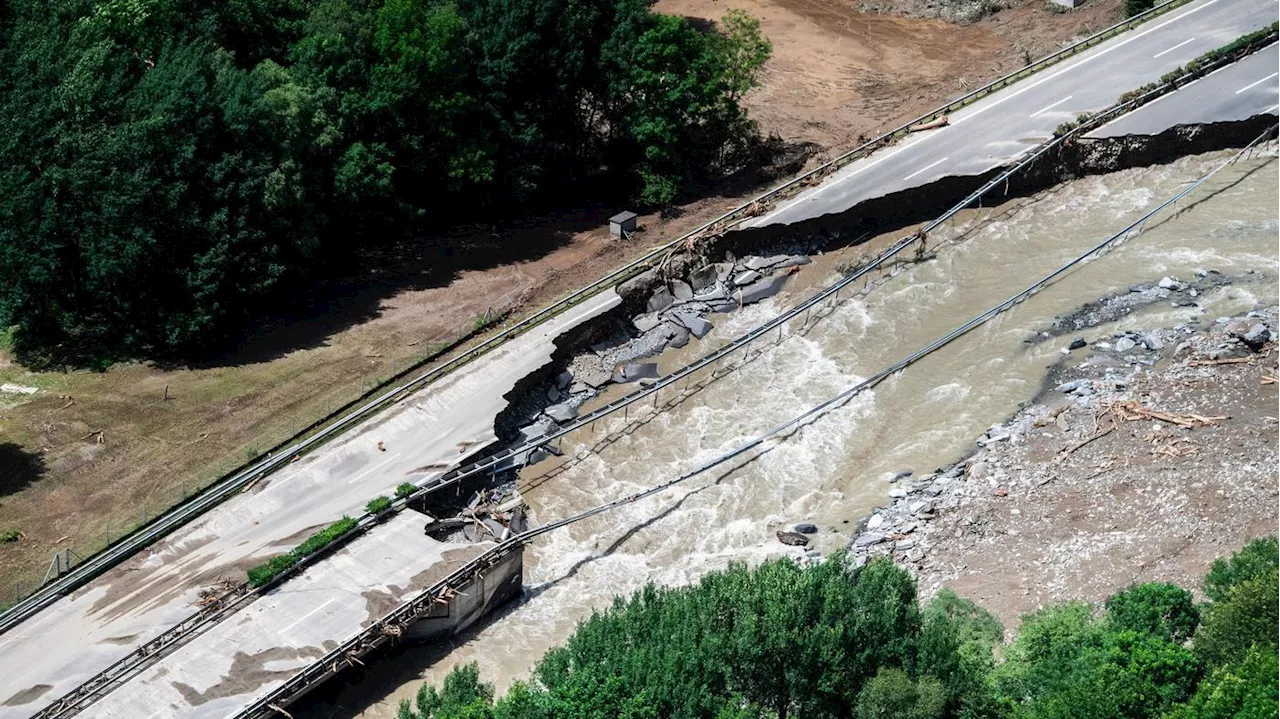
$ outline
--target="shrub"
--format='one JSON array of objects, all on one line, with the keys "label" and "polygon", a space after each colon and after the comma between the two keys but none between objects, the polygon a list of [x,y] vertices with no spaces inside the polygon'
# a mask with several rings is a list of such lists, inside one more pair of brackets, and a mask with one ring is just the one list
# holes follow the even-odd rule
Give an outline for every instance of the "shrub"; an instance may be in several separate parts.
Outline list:
[{"label": "shrub", "polygon": [[1200,629],[1195,636],[1194,647],[1196,653],[1208,666],[1221,666],[1242,657],[1252,647],[1269,647],[1274,651],[1277,645],[1277,627],[1280,623],[1277,606],[1280,601],[1280,586],[1277,569],[1270,569],[1267,573],[1236,584],[1222,601],[1215,602],[1206,609]]},{"label": "shrub", "polygon": [[1232,588],[1240,584],[1264,575],[1269,571],[1280,568],[1280,544],[1275,536],[1255,540],[1231,556],[1229,560],[1219,559],[1215,560],[1205,578],[1203,585],[1205,594],[1215,601],[1221,601],[1226,599]]},{"label": "shrub", "polygon": [[1125,0],[1125,17],[1132,17],[1141,13],[1154,7],[1154,0]]},{"label": "shrub", "polygon": [[1,533],[0,534],[0,543],[15,543],[19,541],[22,535],[20,531],[16,529],[8,529]]},{"label": "shrub", "polygon": [[413,483],[405,482],[397,486],[395,490],[395,496],[398,498],[403,498],[407,497],[415,492],[417,488]]},{"label": "shrub", "polygon": [[331,544],[339,538],[356,527],[359,522],[351,517],[346,516],[312,535],[300,545],[288,553],[274,557],[266,562],[253,567],[247,570],[248,582],[255,587],[261,587],[292,568],[306,557]]},{"label": "shrub", "polygon": [[384,495],[380,495],[370,500],[366,505],[366,511],[370,514],[375,515],[380,514],[390,509],[392,505],[392,499]]},{"label": "shrub", "polygon": [[1199,623],[1199,613],[1189,592],[1173,584],[1153,582],[1132,587],[1117,593],[1107,600],[1108,621],[1115,630],[1130,630],[1155,636],[1180,644],[1191,637]]}]

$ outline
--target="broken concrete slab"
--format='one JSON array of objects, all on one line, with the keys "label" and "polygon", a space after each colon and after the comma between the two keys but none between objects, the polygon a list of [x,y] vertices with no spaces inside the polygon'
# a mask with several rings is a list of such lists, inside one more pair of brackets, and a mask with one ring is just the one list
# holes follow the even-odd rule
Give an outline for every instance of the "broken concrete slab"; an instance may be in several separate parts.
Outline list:
[{"label": "broken concrete slab", "polygon": [[681,280],[672,280],[671,285],[671,292],[675,299],[681,301],[686,301],[692,299],[694,295],[692,287],[687,283]]},{"label": "broken concrete slab", "polygon": [[614,382],[631,382],[646,378],[655,378],[659,377],[659,371],[657,363],[640,362],[638,363],[629,363],[620,367],[615,371],[614,378]]},{"label": "broken concrete slab", "polygon": [[689,278],[689,282],[691,287],[696,293],[715,285],[718,281],[717,272],[714,265],[707,265],[691,272]]},{"label": "broken concrete slab", "polygon": [[697,315],[682,314],[677,316],[679,320],[696,338],[702,339],[714,326],[708,321]]},{"label": "broken concrete slab", "polygon": [[655,313],[648,313],[637,316],[632,320],[633,324],[639,332],[647,332],[658,326],[661,322],[660,318]]},{"label": "broken concrete slab", "polygon": [[668,341],[668,347],[677,349],[686,346],[690,340],[691,334],[688,328],[682,325],[678,325],[671,323],[667,323],[671,329],[671,337]]},{"label": "broken concrete slab", "polygon": [[786,278],[785,276],[763,278],[747,286],[741,288],[737,293],[739,301],[744,305],[753,303],[776,295],[783,288]]},{"label": "broken concrete slab", "polygon": [[673,304],[674,299],[667,287],[663,286],[658,289],[650,298],[648,302],[647,308],[649,312],[654,313],[659,312],[668,308]]},{"label": "broken concrete slab", "polygon": [[764,277],[760,272],[753,270],[749,270],[736,274],[733,278],[733,285],[740,287],[748,285]]},{"label": "broken concrete slab", "polygon": [[574,420],[578,415],[577,408],[569,403],[561,403],[547,407],[544,411],[545,415],[558,423],[564,423]]}]

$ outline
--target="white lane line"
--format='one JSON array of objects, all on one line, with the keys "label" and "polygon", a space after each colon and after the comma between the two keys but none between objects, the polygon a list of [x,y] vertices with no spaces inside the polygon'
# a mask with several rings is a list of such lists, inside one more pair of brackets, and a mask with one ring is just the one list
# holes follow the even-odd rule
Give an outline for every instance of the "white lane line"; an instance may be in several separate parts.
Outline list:
[{"label": "white lane line", "polygon": [[[1005,102],[1061,75],[1076,69],[1119,48],[1159,30],[1170,24],[1186,18],[1206,8],[1216,4],[1222,0],[1208,0],[1202,4],[1179,13],[1175,11],[1174,16],[1147,29],[1131,36],[1111,46],[1102,48],[1093,55],[1088,55],[1013,92],[996,98],[989,104],[977,108],[970,114],[950,122],[949,126],[938,129],[935,133],[943,133],[963,122]],[[884,161],[905,150],[933,137],[932,133],[914,144],[901,147],[843,176],[838,175],[828,180],[808,194],[804,194],[763,217],[754,226],[763,225],[791,209],[814,199],[818,196],[834,187],[843,186],[846,180]]]},{"label": "white lane line", "polygon": [[949,157],[945,157],[905,177],[903,181],[908,180],[944,162],[949,159]]},{"label": "white lane line", "polygon": [[1280,109],[1280,104],[1274,105],[1267,109],[1262,111],[1262,114],[1267,114],[1275,112]]},{"label": "white lane line", "polygon": [[388,463],[399,457],[401,453],[397,453],[390,456],[381,462],[369,468],[363,472],[357,475],[349,481],[349,484],[353,484],[367,475]]},{"label": "white lane line", "polygon": [[948,127],[953,128],[959,124],[977,116],[1047,82],[1051,81],[1063,74],[1073,71],[1114,51],[1159,30],[1172,23],[1177,22],[1220,2],[1222,0],[1210,0],[1201,4],[1141,32],[1128,37],[1122,41],[1104,48],[1075,62],[1055,72],[1048,74],[1020,89],[997,98],[992,102],[976,109],[968,115],[952,122]]},{"label": "white lane line", "polygon": [[1241,88],[1234,93],[1238,95],[1262,83],[1277,77],[1280,73],[1280,72],[1274,72],[1269,75]]},{"label": "white lane line", "polygon": [[1174,51],[1192,42],[1197,38],[1191,37],[1178,44],[1152,56],[1152,60]]},{"label": "white lane line", "polygon": [[334,597],[325,602],[288,625],[281,631],[286,631],[309,618],[330,604],[338,600]]},{"label": "white lane line", "polygon": [[1030,115],[1033,118],[1073,98],[1073,95],[1069,95],[1053,103]]}]

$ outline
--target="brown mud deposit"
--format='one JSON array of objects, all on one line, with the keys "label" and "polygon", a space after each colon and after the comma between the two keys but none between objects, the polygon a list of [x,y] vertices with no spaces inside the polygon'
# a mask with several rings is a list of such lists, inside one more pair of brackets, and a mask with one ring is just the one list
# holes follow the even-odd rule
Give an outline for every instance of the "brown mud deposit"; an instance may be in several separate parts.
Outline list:
[{"label": "brown mud deposit", "polygon": [[[925,596],[947,586],[992,610],[1011,629],[1021,616],[1054,602],[1080,600],[1096,603],[1129,584],[1164,580],[1195,589],[1212,562],[1256,538],[1277,531],[1277,353],[1274,341],[1276,307],[1242,317],[1220,320],[1201,330],[1185,326],[1114,335],[1074,352],[1052,371],[1044,393],[1007,423],[991,428],[976,453],[946,471],[897,484],[895,504],[872,514],[853,557],[889,553],[917,576]],[[906,512],[906,526],[886,518]],[[1254,330],[1252,349],[1243,337]],[[884,538],[872,545],[877,529]]]},{"label": "brown mud deposit", "polygon": [[21,690],[4,701],[4,706],[18,706],[29,703],[37,699],[53,687],[47,684],[38,684],[27,689]]},{"label": "brown mud deposit", "polygon": [[218,683],[201,692],[181,682],[173,682],[173,687],[180,692],[187,703],[193,707],[218,699],[243,694],[276,679],[293,675],[295,669],[266,670],[265,665],[269,662],[298,659],[311,661],[325,655],[325,651],[312,647],[296,649],[279,647],[252,654],[237,651],[233,656],[233,662],[226,676]]}]

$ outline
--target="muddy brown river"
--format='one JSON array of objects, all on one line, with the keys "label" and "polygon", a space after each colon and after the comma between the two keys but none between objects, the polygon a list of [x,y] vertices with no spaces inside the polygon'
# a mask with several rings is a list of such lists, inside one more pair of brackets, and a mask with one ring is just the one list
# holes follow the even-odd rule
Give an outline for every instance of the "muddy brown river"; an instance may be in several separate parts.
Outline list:
[{"label": "muddy brown river", "polygon": [[[812,546],[825,554],[847,545],[858,519],[888,498],[889,478],[899,471],[927,472],[961,458],[988,427],[1004,420],[1039,391],[1047,370],[1076,335],[1092,341],[1116,330],[1203,322],[1277,301],[1277,170],[1274,153],[1235,164],[1182,202],[1178,217],[1161,221],[1065,276],[1027,301],[733,469],[716,470],[671,490],[542,537],[525,552],[526,597],[452,645],[401,649],[340,689],[325,688],[292,711],[298,717],[393,717],[398,700],[412,695],[422,681],[439,682],[455,663],[479,661],[482,678],[503,687],[527,676],[545,650],[565,640],[580,619],[648,582],[681,585],[728,564],[804,554],[777,541],[775,531],[806,520],[820,526]],[[690,386],[683,400],[659,412],[646,404],[566,439],[564,457],[527,469],[520,481],[536,518],[543,521],[568,515],[667,480],[775,426],[909,354],[1070,260],[1156,205],[1232,153],[1211,153],[1160,166],[1073,181],[1040,195],[965,214],[933,237],[938,257],[882,278],[864,297],[847,297],[806,333],[793,324],[776,345],[726,377]],[[1138,310],[1120,321],[1038,344],[1025,341],[1083,303],[1170,275],[1191,280],[1196,268],[1217,269],[1233,282],[1200,295],[1196,307],[1173,307],[1167,300]],[[837,267],[904,234],[898,230],[867,244],[823,255],[794,277],[784,294],[731,315],[716,315],[713,334],[658,359],[666,373],[764,321],[837,277]]]}]

